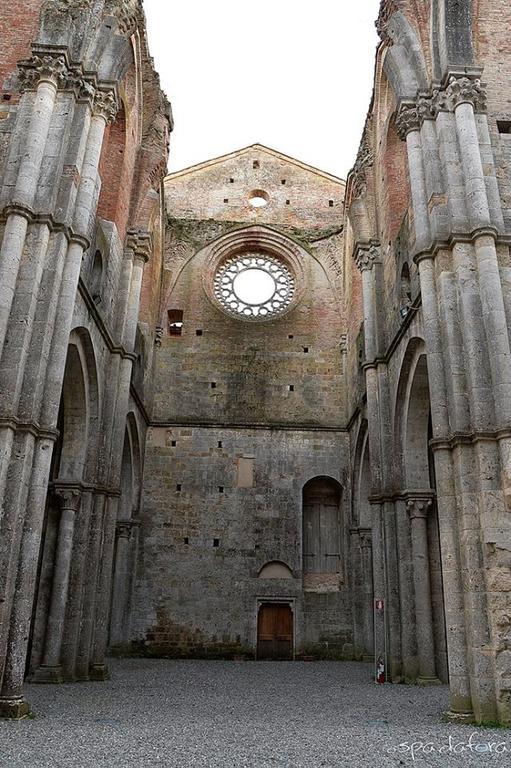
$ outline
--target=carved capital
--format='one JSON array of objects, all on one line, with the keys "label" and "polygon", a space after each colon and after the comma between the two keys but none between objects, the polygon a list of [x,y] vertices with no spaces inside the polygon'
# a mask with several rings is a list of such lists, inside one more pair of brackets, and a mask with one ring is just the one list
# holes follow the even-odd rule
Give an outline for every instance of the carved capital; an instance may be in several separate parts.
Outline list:
[{"label": "carved capital", "polygon": [[155,344],[157,347],[161,347],[163,337],[164,333],[164,328],[161,326],[157,326],[155,330]]},{"label": "carved capital", "polygon": [[82,492],[81,488],[77,486],[57,485],[54,489],[54,493],[60,504],[61,510],[70,510],[76,513],[81,503]]},{"label": "carved capital", "polygon": [[95,95],[93,107],[94,114],[102,116],[109,123],[114,121],[119,108],[118,101],[115,92],[111,90],[106,91],[98,90]]},{"label": "carved capital", "polygon": [[403,103],[395,118],[395,123],[398,134],[401,140],[405,140],[409,132],[414,131],[418,131],[421,123],[418,106],[416,104],[408,103]]},{"label": "carved capital", "polygon": [[371,270],[375,262],[379,262],[381,254],[380,245],[372,244],[368,246],[359,246],[355,253],[355,259],[358,269],[362,272],[366,270]]},{"label": "carved capital", "polygon": [[416,497],[407,499],[406,505],[409,516],[411,520],[416,519],[426,519],[433,502],[430,497]]},{"label": "carved capital", "polygon": [[116,534],[118,538],[130,539],[134,528],[136,525],[135,521],[131,520],[118,520],[116,523]]},{"label": "carved capital", "polygon": [[98,92],[94,84],[77,73],[71,80],[71,84],[78,100],[83,101],[87,101],[92,106],[94,105]]},{"label": "carved capital", "polygon": [[360,529],[359,532],[360,541],[360,545],[362,549],[368,549],[372,548],[372,533],[371,529]]},{"label": "carved capital", "polygon": [[19,63],[19,69],[20,91],[35,90],[42,81],[50,82],[58,89],[64,88],[68,87],[73,77],[73,73],[67,63],[65,56],[61,53],[45,53],[40,55],[36,54],[26,61]]},{"label": "carved capital", "polygon": [[152,253],[153,244],[151,235],[147,230],[129,229],[126,238],[126,248],[134,252],[135,258],[140,259],[145,264],[149,260]]},{"label": "carved capital", "polygon": [[486,112],[487,102],[486,87],[479,78],[472,78],[464,76],[450,75],[447,86],[445,90],[446,96],[450,103],[452,109],[455,109],[459,104],[468,103],[472,105],[476,112]]}]

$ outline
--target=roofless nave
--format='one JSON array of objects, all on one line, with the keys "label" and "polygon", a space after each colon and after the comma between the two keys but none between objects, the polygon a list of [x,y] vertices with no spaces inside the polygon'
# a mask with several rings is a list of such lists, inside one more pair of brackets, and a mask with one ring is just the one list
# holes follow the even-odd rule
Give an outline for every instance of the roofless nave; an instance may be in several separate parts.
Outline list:
[{"label": "roofless nave", "polygon": [[1,231],[0,274],[0,564],[0,713],[15,719],[28,713],[22,681],[56,682],[106,679],[108,650],[175,657],[385,658],[387,679],[395,683],[450,681],[452,719],[480,722],[511,722],[511,459],[511,260],[511,175],[509,6],[493,0],[457,2],[394,0],[381,3],[374,92],[356,163],[346,182],[258,144],[165,177],[171,113],[148,54],[144,18],[137,0],[28,2],[23,5],[23,23],[16,3],[0,9],[4,38],[0,68],[3,97],[0,106]]}]

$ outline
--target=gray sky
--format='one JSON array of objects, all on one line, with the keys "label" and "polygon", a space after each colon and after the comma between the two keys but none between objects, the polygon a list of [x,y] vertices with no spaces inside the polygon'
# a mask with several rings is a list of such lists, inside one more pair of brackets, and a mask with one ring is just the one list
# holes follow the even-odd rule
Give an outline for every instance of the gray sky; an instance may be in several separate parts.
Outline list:
[{"label": "gray sky", "polygon": [[250,0],[145,0],[150,49],[164,89],[171,100],[176,124],[171,140],[170,170],[177,170],[258,142],[344,178],[354,162],[371,94],[377,37],[374,24],[381,0]]}]

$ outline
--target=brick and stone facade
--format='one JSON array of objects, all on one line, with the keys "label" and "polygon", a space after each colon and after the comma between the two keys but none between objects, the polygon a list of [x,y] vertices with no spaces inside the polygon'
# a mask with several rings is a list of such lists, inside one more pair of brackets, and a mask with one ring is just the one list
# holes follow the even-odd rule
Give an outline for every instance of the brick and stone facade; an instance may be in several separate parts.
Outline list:
[{"label": "brick and stone facade", "polygon": [[[258,144],[164,177],[172,118],[148,54],[142,5],[136,0],[41,0],[2,8],[0,156],[0,714],[11,718],[27,714],[23,677],[44,683],[105,678],[107,651],[179,657],[255,657],[268,652],[295,657],[385,658],[388,682],[449,683],[451,719],[511,725],[511,139],[509,3],[496,0],[382,0],[374,89],[357,158],[346,182]],[[275,288],[262,309],[240,299],[234,287],[240,273],[259,265]]]}]

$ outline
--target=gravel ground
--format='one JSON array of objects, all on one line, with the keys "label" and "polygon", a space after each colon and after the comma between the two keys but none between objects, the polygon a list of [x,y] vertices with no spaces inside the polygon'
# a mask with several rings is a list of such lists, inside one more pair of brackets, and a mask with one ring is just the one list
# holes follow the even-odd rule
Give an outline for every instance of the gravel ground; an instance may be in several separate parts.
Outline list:
[{"label": "gravel ground", "polygon": [[26,687],[36,717],[19,722],[0,722],[0,768],[60,768],[144,767],[149,766],[224,768],[330,768],[370,766],[511,766],[511,731],[445,725],[440,716],[447,706],[447,687],[376,686],[371,679],[371,668],[365,664],[333,662],[302,663],[126,660],[111,662],[112,680],[106,683]]}]

